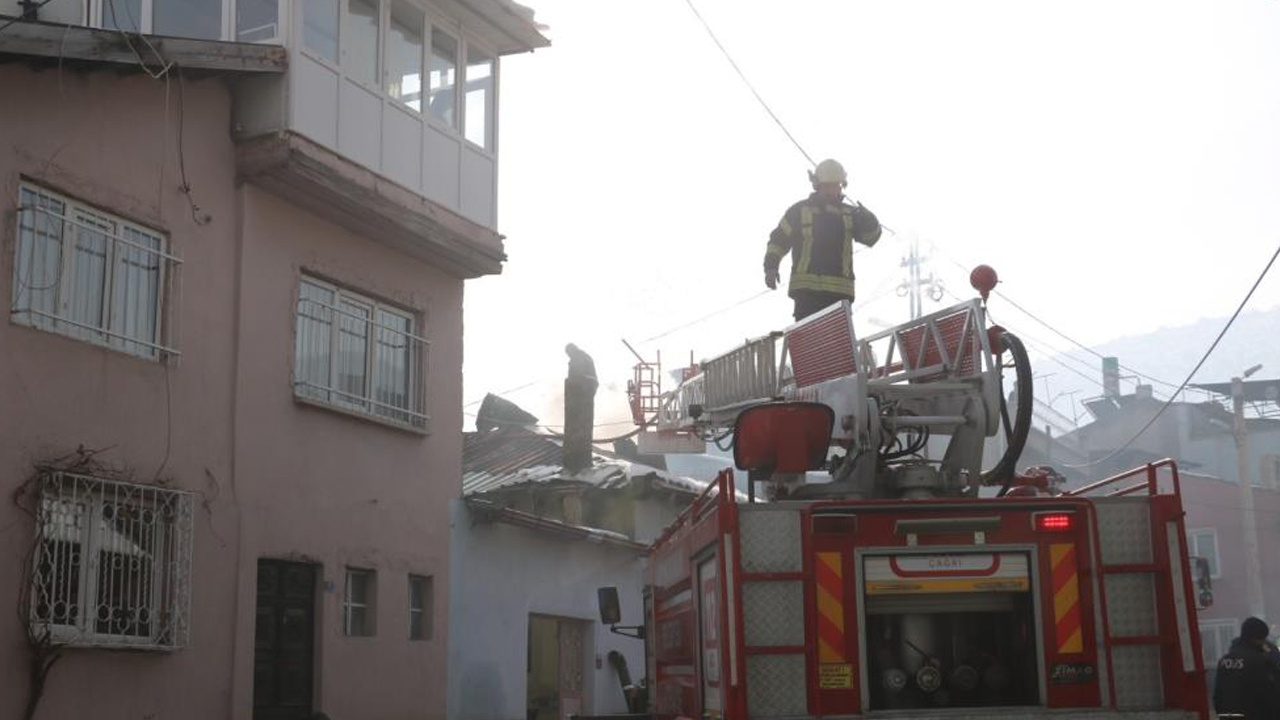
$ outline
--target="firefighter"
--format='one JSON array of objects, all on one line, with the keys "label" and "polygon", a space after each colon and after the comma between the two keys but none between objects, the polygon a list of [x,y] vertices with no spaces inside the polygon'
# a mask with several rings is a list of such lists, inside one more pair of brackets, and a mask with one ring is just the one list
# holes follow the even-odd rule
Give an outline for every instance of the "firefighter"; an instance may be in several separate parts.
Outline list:
[{"label": "firefighter", "polygon": [[1275,720],[1280,717],[1280,679],[1274,659],[1276,651],[1274,646],[1267,642],[1268,625],[1259,618],[1251,617],[1243,622],[1240,636],[1233,641],[1229,652],[1218,661],[1214,694],[1214,707],[1220,718],[1231,718],[1237,720]]},{"label": "firefighter", "polygon": [[880,239],[881,227],[875,215],[858,203],[845,204],[843,191],[847,186],[847,174],[839,162],[826,158],[809,175],[814,191],[808,198],[791,206],[770,236],[764,261],[765,281],[768,289],[776,289],[780,277],[779,268],[782,257],[791,252],[792,260],[788,291],[794,302],[794,317],[798,321],[840,300],[854,298],[854,275],[852,265],[852,241],[871,247]]}]

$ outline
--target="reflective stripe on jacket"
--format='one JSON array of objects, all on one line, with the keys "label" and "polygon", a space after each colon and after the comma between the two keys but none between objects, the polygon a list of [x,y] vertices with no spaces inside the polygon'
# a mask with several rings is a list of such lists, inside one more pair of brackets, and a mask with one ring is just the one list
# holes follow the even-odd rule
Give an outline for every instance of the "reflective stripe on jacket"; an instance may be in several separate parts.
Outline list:
[{"label": "reflective stripe on jacket", "polygon": [[801,289],[839,294],[850,298],[854,298],[854,275],[852,263],[852,241],[872,247],[880,238],[881,228],[874,214],[859,204],[831,203],[823,201],[815,194],[788,209],[769,239],[764,262],[766,271],[777,271],[783,256],[792,252],[792,266],[789,284],[789,294]]}]

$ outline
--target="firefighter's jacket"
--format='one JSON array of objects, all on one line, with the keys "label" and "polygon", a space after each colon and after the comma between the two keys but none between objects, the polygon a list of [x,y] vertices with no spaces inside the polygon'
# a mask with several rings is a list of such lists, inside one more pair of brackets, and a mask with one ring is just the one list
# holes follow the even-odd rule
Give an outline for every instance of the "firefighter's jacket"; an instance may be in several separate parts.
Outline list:
[{"label": "firefighter's jacket", "polygon": [[1276,720],[1280,715],[1280,680],[1276,664],[1268,655],[1268,648],[1260,647],[1252,642],[1237,637],[1232,644],[1229,652],[1220,659],[1217,666],[1213,700],[1215,711],[1221,716],[1240,718],[1244,720]]},{"label": "firefighter's jacket", "polygon": [[794,297],[797,291],[815,291],[834,294],[854,298],[854,275],[852,261],[852,241],[871,247],[880,239],[881,227],[875,215],[859,204],[832,203],[821,200],[816,193],[790,207],[770,236],[764,262],[766,272],[778,270],[782,257],[792,252],[792,264],[788,292]]}]

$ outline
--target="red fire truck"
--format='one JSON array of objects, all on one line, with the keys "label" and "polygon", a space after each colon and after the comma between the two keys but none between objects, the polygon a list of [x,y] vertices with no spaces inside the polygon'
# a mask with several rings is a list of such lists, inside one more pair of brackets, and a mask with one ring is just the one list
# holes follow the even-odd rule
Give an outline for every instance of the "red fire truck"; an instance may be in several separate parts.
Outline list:
[{"label": "red fire truck", "polygon": [[[1050,471],[1013,473],[1030,421],[1030,368],[1020,342],[999,328],[986,328],[985,296],[863,339],[854,338],[848,302],[702,364],[671,392],[632,403],[657,418],[648,444],[732,441],[735,465],[752,479],[743,493],[728,470],[652,545],[644,602],[651,713],[660,718],[815,718],[824,716],[1105,718],[1209,717],[1177,467],[1169,460],[1065,492]],[[982,457],[989,436],[1003,442],[999,460],[986,469]],[[1015,400],[1007,402],[1002,381],[1011,369]],[[634,388],[646,387],[640,370]]]}]

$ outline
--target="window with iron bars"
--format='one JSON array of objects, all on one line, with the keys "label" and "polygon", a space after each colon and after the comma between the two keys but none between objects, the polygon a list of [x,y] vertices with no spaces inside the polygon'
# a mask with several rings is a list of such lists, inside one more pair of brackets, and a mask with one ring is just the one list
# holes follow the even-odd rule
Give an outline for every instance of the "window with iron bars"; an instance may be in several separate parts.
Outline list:
[{"label": "window with iron bars", "polygon": [[189,492],[108,480],[65,472],[50,472],[40,476],[36,542],[31,565],[32,582],[29,612],[31,625],[38,635],[45,629],[54,643],[76,646],[172,650],[187,646],[189,629],[193,501]]},{"label": "window with iron bars", "polygon": [[12,313],[15,322],[112,348],[145,358],[157,359],[163,354],[178,354],[163,344],[166,287],[181,261],[168,253],[164,235],[89,207],[64,196],[23,183],[20,187]]},{"label": "window with iron bars", "polygon": [[294,383],[296,397],[367,415],[396,424],[422,430],[427,428],[423,388],[428,340],[415,334],[415,318],[412,314],[312,277],[305,276],[301,279],[297,312]]}]

